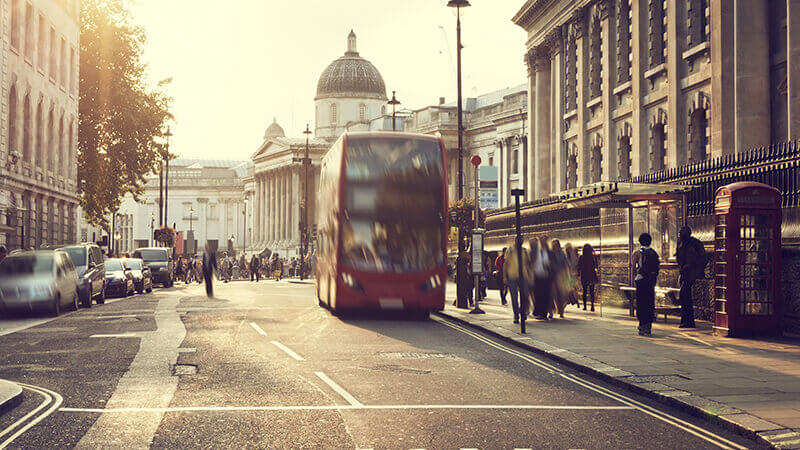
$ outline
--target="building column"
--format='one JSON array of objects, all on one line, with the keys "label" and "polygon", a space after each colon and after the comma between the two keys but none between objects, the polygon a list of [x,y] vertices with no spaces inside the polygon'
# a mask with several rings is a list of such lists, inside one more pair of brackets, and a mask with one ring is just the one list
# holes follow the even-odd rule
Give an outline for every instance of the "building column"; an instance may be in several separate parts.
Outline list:
[{"label": "building column", "polygon": [[771,131],[770,118],[770,75],[768,13],[767,2],[756,2],[748,0],[734,0],[734,40],[735,57],[734,62],[735,120],[736,152],[738,153],[769,144]]},{"label": "building column", "polygon": [[[588,38],[589,31],[586,26],[585,10],[580,14],[576,14],[573,18],[575,30],[575,47],[576,54],[575,58],[576,84],[576,136],[575,141],[577,157],[576,178],[576,187],[586,184],[590,177],[590,160],[589,141],[586,130],[587,112],[586,104],[593,99],[591,92],[588,88],[591,63]],[[566,188],[566,170],[564,170],[564,184]],[[567,148],[560,151],[566,153]],[[597,9],[602,7],[598,4]]]},{"label": "building column", "polygon": [[255,200],[256,208],[253,212],[253,229],[257,231],[254,235],[255,240],[254,244],[261,244],[264,238],[264,234],[263,232],[265,227],[263,217],[264,202],[263,189],[264,185],[263,176],[259,175],[255,193],[253,197]]},{"label": "building column", "polygon": [[292,170],[292,233],[291,231],[292,241],[297,246],[299,242],[299,220],[300,186],[300,181],[299,170],[296,168]]},{"label": "building column", "polygon": [[800,139],[800,2],[793,0],[787,0],[787,67],[788,89],[788,136],[790,140]]},{"label": "building column", "polygon": [[276,212],[277,196],[277,187],[275,170],[272,170],[269,175],[269,207],[268,212],[270,223],[270,229],[269,240],[272,244],[274,246],[277,239],[277,216]]},{"label": "building column", "polygon": [[[630,173],[631,177],[649,173],[649,127],[645,105],[646,85],[647,81],[644,75],[649,66],[649,35],[648,31],[649,9],[647,2],[631,2],[631,44],[632,60],[630,69],[631,73],[631,90],[633,109],[631,124],[633,132],[630,138],[630,156],[631,162]],[[615,141],[615,147],[619,147],[619,143]]]},{"label": "building column", "polygon": [[265,239],[265,244],[271,245],[272,239],[272,227],[273,223],[272,214],[272,175],[270,171],[265,174],[265,208],[263,213],[265,220],[265,229],[264,233]]},{"label": "building column", "polygon": [[534,152],[536,160],[536,175],[535,194],[534,198],[538,199],[546,197],[551,193],[550,126],[550,58],[546,49],[540,49],[536,62],[536,81],[535,85],[536,93],[535,118],[536,147]]},{"label": "building column", "polygon": [[[711,156],[727,155],[735,151],[734,119],[735,115],[735,97],[730,89],[734,84],[734,12],[730,0],[709,0],[710,14],[713,24],[710,28],[711,60],[712,75],[711,82],[711,115],[710,126]],[[677,81],[675,58],[671,53],[675,45],[676,27],[672,25],[675,19],[675,5],[668,1],[668,57],[669,71],[668,81],[672,87],[673,80]],[[668,164],[674,164],[673,157],[676,147],[674,143],[680,133],[675,133],[673,115],[680,114],[681,120],[686,113],[673,110],[673,105],[671,101],[668,118],[669,128],[667,132],[668,145],[667,154]],[[671,96],[679,90],[677,86],[670,91]],[[791,28],[791,20],[786,24]],[[788,4],[797,2],[788,0]],[[793,107],[790,100],[789,108]]]},{"label": "building column", "polygon": [[527,169],[529,175],[524,179],[520,179],[519,187],[525,189],[525,201],[535,199],[537,169],[536,158],[536,106],[537,102],[536,83],[537,74],[536,69],[536,47],[528,50],[526,57],[526,62],[528,70],[528,77],[529,81],[528,86],[529,97],[528,110],[528,122],[530,131],[528,135],[528,153],[527,161],[523,162]]},{"label": "building column", "polygon": [[227,251],[227,241],[229,238],[229,234],[227,224],[228,207],[229,203],[229,199],[225,198],[221,198],[220,201],[221,205],[220,210],[220,232],[222,236],[222,240],[225,242],[224,247]]},{"label": "building column", "polygon": [[285,209],[286,200],[285,177],[284,169],[280,169],[278,173],[279,195],[278,211],[279,217],[279,239],[283,245],[285,241],[286,218]]},{"label": "building column", "polygon": [[563,150],[563,112],[562,101],[563,59],[561,27],[556,27],[548,36],[550,56],[550,79],[551,79],[549,96],[550,102],[549,114],[550,120],[550,148],[551,162],[550,191],[547,195],[562,191],[566,170],[566,156]]},{"label": "building column", "polygon": [[[612,113],[612,107],[614,100],[613,92],[614,80],[616,80],[616,35],[613,17],[614,6],[610,0],[605,0],[596,5],[600,8],[602,52],[601,63],[602,70],[601,95],[603,108],[602,143],[601,152],[604,160],[602,164],[603,172],[600,179],[610,178],[611,144],[614,140]],[[594,140],[592,136],[586,136],[586,147],[584,151],[585,159],[583,185],[591,182],[592,150]],[[667,2],[671,4],[678,2]]]},{"label": "building column", "polygon": [[499,208],[506,206],[506,193],[508,190],[508,179],[504,172],[506,169],[506,165],[504,159],[504,155],[502,141],[495,141],[496,155],[498,170]]},{"label": "building column", "polygon": [[207,210],[208,198],[197,198],[198,206],[198,220],[197,227],[196,231],[199,231],[197,240],[197,248],[195,248],[196,252],[199,249],[203,249],[207,238]]}]

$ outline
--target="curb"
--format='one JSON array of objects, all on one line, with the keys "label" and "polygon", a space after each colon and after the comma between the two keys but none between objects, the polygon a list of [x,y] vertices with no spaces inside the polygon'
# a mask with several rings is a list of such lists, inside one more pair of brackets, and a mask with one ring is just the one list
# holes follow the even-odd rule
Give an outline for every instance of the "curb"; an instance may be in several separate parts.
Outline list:
[{"label": "curb", "polygon": [[23,398],[23,392],[21,387],[15,383],[6,380],[0,379],[0,415],[20,404]]},{"label": "curb", "polygon": [[436,315],[483,332],[510,344],[543,356],[583,373],[587,374],[613,385],[676,408],[691,415],[722,426],[743,436],[777,449],[800,449],[800,430],[791,429],[759,418],[733,407],[655,382],[646,382],[637,383],[629,380],[638,378],[633,374],[603,363],[536,340],[530,340],[531,344],[519,341],[513,337],[470,322],[445,311],[434,311]]}]

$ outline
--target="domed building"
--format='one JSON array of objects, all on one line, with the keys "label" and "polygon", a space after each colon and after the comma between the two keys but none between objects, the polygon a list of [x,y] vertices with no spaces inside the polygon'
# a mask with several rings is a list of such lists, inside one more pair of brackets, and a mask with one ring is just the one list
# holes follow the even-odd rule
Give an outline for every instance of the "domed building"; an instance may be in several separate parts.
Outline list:
[{"label": "domed building", "polygon": [[273,118],[273,123],[269,125],[265,132],[264,137],[265,141],[271,138],[278,137],[285,137],[285,133],[283,129],[277,122],[276,118]]},{"label": "domed building", "polygon": [[318,81],[316,96],[315,137],[336,139],[346,129],[368,128],[369,120],[381,115],[388,99],[383,78],[375,66],[369,61],[361,57],[357,50],[357,41],[355,33],[351,30],[348,36],[347,50],[343,56],[333,61],[322,73]]}]

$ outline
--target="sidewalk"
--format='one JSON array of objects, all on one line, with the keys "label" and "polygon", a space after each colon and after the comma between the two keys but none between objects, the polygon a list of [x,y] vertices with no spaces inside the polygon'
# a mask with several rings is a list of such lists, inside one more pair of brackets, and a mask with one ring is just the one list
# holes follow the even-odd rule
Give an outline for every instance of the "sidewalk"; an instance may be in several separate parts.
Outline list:
[{"label": "sidewalk", "polygon": [[20,386],[15,383],[6,380],[0,379],[0,415],[4,412],[14,407],[22,401],[23,392]]},{"label": "sidewalk", "polygon": [[698,329],[687,330],[678,328],[679,318],[671,316],[665,325],[661,315],[653,326],[653,338],[638,337],[636,319],[628,316],[628,311],[617,307],[604,307],[601,315],[597,304],[595,314],[569,305],[564,318],[547,321],[527,320],[527,334],[520,334],[518,325],[512,323],[513,317],[510,306],[500,306],[499,291],[489,291],[489,298],[480,305],[487,314],[475,315],[451,305],[455,295],[455,285],[448,283],[445,310],[438,314],[484,330],[504,340],[529,349],[604,380],[726,425],[733,430],[781,448],[800,448],[800,340],[789,338],[761,339],[737,339],[712,335],[710,323],[698,321]]}]

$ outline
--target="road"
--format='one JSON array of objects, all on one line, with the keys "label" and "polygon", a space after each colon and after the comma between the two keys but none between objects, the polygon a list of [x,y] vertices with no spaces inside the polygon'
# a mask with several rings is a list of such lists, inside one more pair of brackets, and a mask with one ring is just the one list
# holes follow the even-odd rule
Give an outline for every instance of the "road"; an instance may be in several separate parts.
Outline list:
[{"label": "road", "polygon": [[238,282],[216,286],[217,298],[207,299],[201,286],[177,286],[79,311],[51,320],[16,318],[0,320],[0,378],[25,384],[25,401],[0,417],[0,447],[19,448],[289,448],[729,448],[756,447],[754,442],[574,372],[552,362],[438,318],[422,321],[383,315],[338,318],[317,306],[313,285],[283,281],[258,283]]}]

